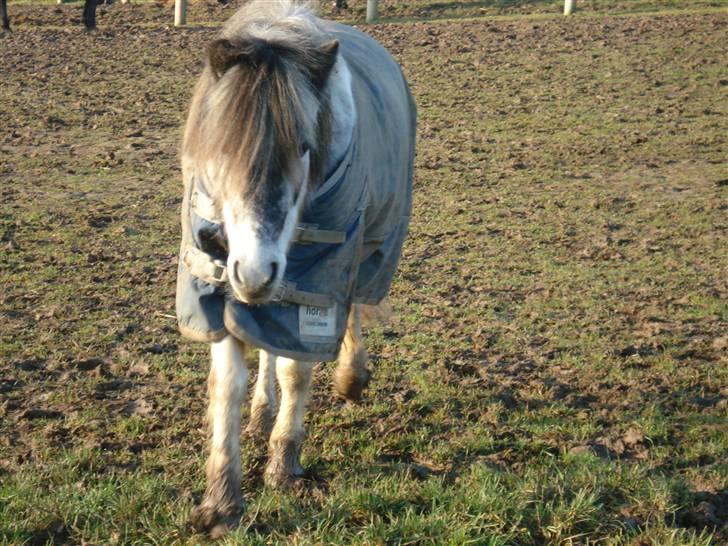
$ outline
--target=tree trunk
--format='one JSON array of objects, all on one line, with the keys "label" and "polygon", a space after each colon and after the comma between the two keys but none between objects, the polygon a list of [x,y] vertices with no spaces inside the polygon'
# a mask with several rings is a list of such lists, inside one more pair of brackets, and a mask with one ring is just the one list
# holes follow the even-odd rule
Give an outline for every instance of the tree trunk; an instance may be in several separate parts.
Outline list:
[{"label": "tree trunk", "polygon": [[85,0],[85,3],[83,13],[83,22],[87,29],[91,30],[96,28],[96,12],[97,0]]}]

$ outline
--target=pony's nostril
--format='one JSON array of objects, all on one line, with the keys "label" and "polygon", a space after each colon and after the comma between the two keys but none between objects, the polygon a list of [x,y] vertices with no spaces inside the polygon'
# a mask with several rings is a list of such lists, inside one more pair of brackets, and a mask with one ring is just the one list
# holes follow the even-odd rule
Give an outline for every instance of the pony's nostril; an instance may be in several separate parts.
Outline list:
[{"label": "pony's nostril", "polygon": [[233,277],[235,281],[239,284],[243,284],[238,271],[239,262],[240,261],[236,260],[233,265]]},{"label": "pony's nostril", "polygon": [[276,280],[278,268],[278,263],[276,262],[272,262],[271,264],[270,271],[270,275],[264,284],[265,287],[269,287]]}]

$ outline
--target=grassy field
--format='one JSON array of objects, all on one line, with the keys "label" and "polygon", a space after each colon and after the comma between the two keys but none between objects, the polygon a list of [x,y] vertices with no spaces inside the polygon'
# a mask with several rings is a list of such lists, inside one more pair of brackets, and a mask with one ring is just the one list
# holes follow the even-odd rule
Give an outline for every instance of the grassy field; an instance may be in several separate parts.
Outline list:
[{"label": "grassy field", "polygon": [[[382,2],[408,17],[479,16],[477,20],[382,24],[365,28],[395,53],[411,83],[421,115],[412,229],[391,297],[397,315],[391,324],[367,333],[375,376],[362,405],[347,405],[331,397],[331,363],[317,367],[303,458],[313,478],[296,491],[280,492],[262,486],[265,447],[243,441],[244,493],[248,506],[240,528],[221,544],[543,544],[718,545],[728,543],[728,220],[726,14],[723,2],[681,2],[677,13],[672,2],[581,2],[582,14],[568,19],[541,15],[559,8],[554,2],[437,4]],[[178,152],[185,110],[211,28],[169,29],[169,9],[156,3],[100,8],[98,32],[86,33],[76,26],[80,7],[13,6],[18,31],[0,35],[3,54],[0,84],[0,536],[0,544],[204,544],[186,522],[204,487],[207,348],[180,338],[173,315],[181,197]],[[194,21],[222,21],[232,11],[212,3],[192,7]]]}]

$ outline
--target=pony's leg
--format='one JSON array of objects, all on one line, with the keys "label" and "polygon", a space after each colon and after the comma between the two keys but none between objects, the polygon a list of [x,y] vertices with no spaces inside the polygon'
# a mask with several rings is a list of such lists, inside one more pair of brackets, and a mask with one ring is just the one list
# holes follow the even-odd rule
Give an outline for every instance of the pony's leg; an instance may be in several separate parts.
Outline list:
[{"label": "pony's leg", "polygon": [[370,379],[370,373],[366,366],[368,359],[368,354],[363,342],[361,323],[361,305],[353,304],[350,311],[345,335],[339,355],[339,362],[334,374],[334,386],[338,395],[350,401],[359,401],[363,391]]},{"label": "pony's leg", "polygon": [[306,403],[311,382],[314,363],[298,361],[280,357],[276,361],[276,374],[281,390],[280,408],[271,435],[269,445],[269,458],[265,474],[265,480],[268,484],[276,486],[285,484],[293,478],[303,476],[304,471],[300,463],[300,453],[304,435],[303,421]]},{"label": "pony's leg", "polygon": [[9,19],[7,13],[7,0],[0,0],[0,17],[2,20],[2,29],[9,31],[10,29],[10,24]]},{"label": "pony's leg", "polygon": [[208,381],[209,403],[207,415],[211,432],[210,453],[206,467],[207,485],[203,500],[192,514],[192,522],[198,530],[210,532],[213,536],[223,534],[227,529],[236,525],[242,511],[243,503],[240,487],[241,476],[240,455],[240,412],[246,391],[248,371],[244,357],[244,344],[229,335],[222,340],[211,344],[211,368]]},{"label": "pony's leg", "polygon": [[82,20],[87,30],[92,30],[96,28],[96,12],[97,0],[85,0],[84,8],[82,18]]},{"label": "pony's leg", "polygon": [[276,408],[275,371],[276,356],[260,349],[259,356],[259,371],[252,400],[250,420],[246,430],[248,434],[256,438],[263,438],[267,441],[270,435],[275,417]]}]

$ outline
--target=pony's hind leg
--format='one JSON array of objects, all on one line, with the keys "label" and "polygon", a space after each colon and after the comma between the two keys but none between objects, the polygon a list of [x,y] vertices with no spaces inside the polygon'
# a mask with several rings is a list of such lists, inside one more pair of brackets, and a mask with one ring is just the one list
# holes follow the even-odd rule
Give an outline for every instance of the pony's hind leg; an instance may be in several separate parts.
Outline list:
[{"label": "pony's hind leg", "polygon": [[2,30],[10,31],[10,24],[7,12],[7,0],[0,0],[0,18],[2,26]]},{"label": "pony's hind leg", "polygon": [[272,429],[276,413],[275,366],[276,356],[260,349],[259,354],[259,370],[251,405],[250,420],[245,432],[254,438],[268,440]]},{"label": "pony's hind leg", "polygon": [[370,373],[366,366],[368,361],[368,354],[363,342],[362,329],[361,305],[353,304],[350,311],[345,335],[339,355],[339,362],[334,374],[334,386],[338,395],[350,401],[360,401],[363,391],[370,379]]},{"label": "pony's hind leg", "polygon": [[300,463],[300,453],[304,435],[303,418],[312,376],[313,362],[303,362],[280,357],[276,361],[276,374],[281,390],[280,408],[271,435],[269,445],[269,458],[265,474],[265,482],[274,486],[286,485],[294,478],[304,476],[304,471]]},{"label": "pony's hind leg", "polygon": [[244,358],[244,345],[232,336],[228,336],[222,340],[211,345],[211,368],[208,381],[209,402],[208,411],[208,418],[210,430],[210,452],[206,467],[207,485],[203,500],[199,506],[195,508],[191,518],[193,525],[200,531],[209,532],[213,537],[222,535],[230,528],[237,524],[243,508],[243,503],[240,487],[241,475],[239,439],[240,435],[240,410],[246,392],[248,371]]}]

